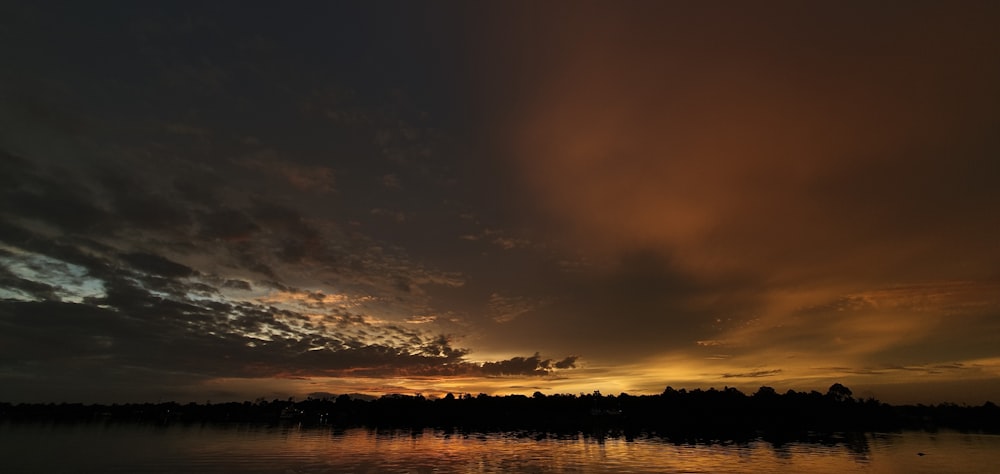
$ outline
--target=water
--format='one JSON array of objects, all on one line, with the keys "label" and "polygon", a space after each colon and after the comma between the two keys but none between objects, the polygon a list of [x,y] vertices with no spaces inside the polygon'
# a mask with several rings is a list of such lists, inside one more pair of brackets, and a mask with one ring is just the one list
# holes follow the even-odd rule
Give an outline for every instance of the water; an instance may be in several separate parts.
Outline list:
[{"label": "water", "polygon": [[41,424],[0,424],[0,469],[4,472],[253,472],[297,473],[348,472],[481,472],[494,473],[529,472],[836,472],[906,473],[921,472],[996,472],[1000,467],[1000,435],[966,434],[950,431],[931,433],[858,434],[834,441],[774,443],[758,440],[745,443],[677,444],[656,438],[612,438],[600,440],[582,435],[563,437],[534,434],[449,434],[438,430],[408,431],[252,426],[92,424],[61,425]]}]

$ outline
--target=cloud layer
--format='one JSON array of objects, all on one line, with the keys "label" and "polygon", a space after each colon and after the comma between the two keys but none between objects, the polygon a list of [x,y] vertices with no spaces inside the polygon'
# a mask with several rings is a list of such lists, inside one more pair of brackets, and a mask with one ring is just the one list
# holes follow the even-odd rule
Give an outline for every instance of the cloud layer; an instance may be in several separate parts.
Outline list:
[{"label": "cloud layer", "polygon": [[869,5],[606,3],[601,2],[401,5],[313,5],[282,9],[122,5],[107,13],[69,4],[50,9],[18,4],[0,24],[0,49],[10,61],[0,78],[0,399],[90,399],[182,397],[255,398],[259,393],[454,391],[660,392],[665,385],[822,389],[837,381],[876,395],[952,394],[989,398],[1000,363],[993,343],[1000,332],[1000,248],[997,121],[1000,41],[997,6],[912,2]]}]

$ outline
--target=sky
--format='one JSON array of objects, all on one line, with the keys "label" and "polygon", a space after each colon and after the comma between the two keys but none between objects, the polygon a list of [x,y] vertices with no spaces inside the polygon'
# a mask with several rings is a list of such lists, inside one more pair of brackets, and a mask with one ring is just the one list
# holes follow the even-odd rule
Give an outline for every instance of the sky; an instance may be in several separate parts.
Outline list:
[{"label": "sky", "polygon": [[596,2],[4,2],[0,16],[0,401],[16,402],[238,401],[329,394],[561,393],[656,394],[666,387],[819,390],[841,382],[858,396],[896,403],[1000,402],[1000,6],[995,1],[816,2],[740,1]]}]

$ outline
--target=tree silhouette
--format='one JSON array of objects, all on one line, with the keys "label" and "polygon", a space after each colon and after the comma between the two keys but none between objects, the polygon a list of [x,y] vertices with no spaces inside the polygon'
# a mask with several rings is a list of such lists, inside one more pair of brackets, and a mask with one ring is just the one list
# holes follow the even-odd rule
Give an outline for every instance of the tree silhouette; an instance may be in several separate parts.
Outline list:
[{"label": "tree silhouette", "polygon": [[734,388],[679,390],[668,387],[659,395],[604,395],[596,391],[579,395],[534,393],[531,397],[520,395],[493,396],[485,394],[449,394],[437,400],[418,395],[393,394],[370,400],[341,395],[335,398],[309,398],[301,401],[258,398],[257,402],[189,404],[176,403],[95,405],[71,404],[14,404],[0,402],[0,423],[30,421],[77,422],[132,422],[158,424],[189,423],[296,423],[306,426],[359,427],[420,429],[426,427],[469,432],[526,431],[537,433],[582,433],[600,437],[611,435],[667,437],[672,440],[747,440],[762,437],[769,440],[812,439],[816,434],[946,428],[1000,432],[1000,407],[990,402],[978,407],[949,404],[893,407],[871,398],[862,401],[853,399],[850,389],[836,382],[824,395],[816,391],[779,393],[764,385],[750,397]]},{"label": "tree silhouette", "polygon": [[839,383],[834,383],[828,390],[826,396],[836,402],[846,402],[853,401],[852,395],[853,395],[852,391],[845,386]]}]

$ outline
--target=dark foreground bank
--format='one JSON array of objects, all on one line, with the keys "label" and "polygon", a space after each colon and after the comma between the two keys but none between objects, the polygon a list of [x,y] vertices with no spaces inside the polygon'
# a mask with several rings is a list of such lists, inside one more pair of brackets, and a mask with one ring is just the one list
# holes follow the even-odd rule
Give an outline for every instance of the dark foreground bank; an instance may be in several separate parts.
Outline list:
[{"label": "dark foreground bank", "polygon": [[732,439],[755,437],[762,434],[798,436],[812,433],[952,429],[967,431],[1000,432],[1000,409],[990,401],[981,406],[959,406],[955,404],[892,406],[874,399],[856,400],[849,389],[836,383],[826,393],[789,391],[781,394],[766,386],[749,396],[733,388],[685,391],[668,387],[662,394],[637,396],[618,394],[545,395],[537,392],[532,396],[449,395],[433,400],[419,395],[389,395],[367,401],[344,395],[334,398],[198,404],[154,403],[98,405],[72,404],[20,404],[0,403],[0,422],[88,422],[99,421],[153,423],[292,423],[343,427],[432,428],[489,431],[525,430],[555,433],[560,432],[597,431],[682,437],[706,437]]}]

